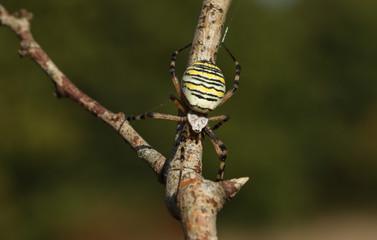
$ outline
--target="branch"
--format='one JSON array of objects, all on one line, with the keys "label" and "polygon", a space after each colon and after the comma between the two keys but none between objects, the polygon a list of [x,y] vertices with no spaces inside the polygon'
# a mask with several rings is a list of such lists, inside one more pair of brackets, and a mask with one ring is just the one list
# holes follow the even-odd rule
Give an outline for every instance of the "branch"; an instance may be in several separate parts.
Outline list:
[{"label": "branch", "polygon": [[[176,150],[175,155],[169,164],[166,173],[166,202],[171,213],[177,218],[181,220],[183,227],[186,239],[217,239],[216,222],[217,213],[221,210],[226,201],[234,197],[243,185],[248,181],[248,177],[217,182],[204,179],[202,175],[202,156],[203,146],[202,141],[197,141],[194,139],[189,139],[184,143],[185,153],[183,162],[181,164],[180,155]],[[203,0],[202,8],[193,41],[191,50],[188,61],[188,65],[200,60],[208,60],[215,63],[220,44],[220,40],[227,12],[232,0]],[[182,133],[178,131],[176,138]],[[179,167],[183,163],[183,168]]]},{"label": "branch", "polygon": [[[248,180],[248,178],[233,179],[219,182],[208,181],[202,177],[202,160],[203,142],[188,138],[184,146],[185,150],[184,161],[181,163],[180,154],[177,150],[182,129],[182,124],[178,125],[175,145],[173,151],[173,157],[167,161],[165,157],[150,146],[130,125],[123,113],[113,113],[78,89],[58,68],[34,39],[30,31],[30,23],[33,15],[25,10],[11,15],[0,4],[0,24],[8,27],[16,34],[20,41],[21,48],[18,53],[22,56],[27,56],[37,63],[53,82],[56,89],[55,94],[58,98],[63,97],[71,99],[115,130],[135,151],[138,157],[145,161],[159,177],[160,182],[165,184],[166,203],[172,215],[181,220],[186,239],[217,239],[216,224],[216,216],[227,200],[232,198]],[[225,19],[231,0],[204,0],[203,3],[188,62],[190,64],[195,61],[204,59],[215,62]]]},{"label": "branch", "polygon": [[73,84],[60,70],[48,56],[34,39],[30,30],[30,22],[33,16],[31,12],[27,12],[24,8],[11,16],[4,7],[0,4],[0,24],[8,27],[16,34],[20,41],[21,49],[18,51],[21,57],[27,56],[37,63],[53,82],[55,86],[55,96],[59,98],[64,97],[69,98],[76,102],[82,107],[104,122],[116,131],[130,145],[132,149],[136,151],[138,157],[145,161],[153,170],[156,175],[160,175],[166,160],[164,156],[154,149],[130,126],[123,113],[113,113],[91,98],[84,93]]}]

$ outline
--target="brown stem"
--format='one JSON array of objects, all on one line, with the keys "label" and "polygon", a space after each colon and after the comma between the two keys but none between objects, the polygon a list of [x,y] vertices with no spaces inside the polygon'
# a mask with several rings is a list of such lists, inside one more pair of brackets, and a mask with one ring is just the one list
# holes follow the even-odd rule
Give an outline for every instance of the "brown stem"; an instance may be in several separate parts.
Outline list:
[{"label": "brown stem", "polygon": [[194,36],[188,64],[192,63],[199,60],[207,60],[216,63],[216,59],[218,50],[220,45],[220,39],[222,35],[226,18],[226,15],[231,4],[232,0],[204,0]]},{"label": "brown stem", "polygon": [[85,109],[110,126],[121,135],[121,136],[136,152],[139,158],[143,159],[153,170],[158,176],[161,173],[166,160],[167,159],[150,146],[129,124],[126,120],[123,113],[118,113],[116,114],[110,111],[78,89],[60,70],[48,56],[34,39],[30,30],[30,22],[32,19],[32,14],[23,9],[19,12],[12,15],[8,13],[4,7],[0,4],[0,24],[9,27],[17,36],[20,40],[21,49],[19,51],[20,56],[28,56],[39,65],[52,81],[56,87],[55,96],[60,97],[66,97],[75,101]]},{"label": "brown stem", "polygon": [[[166,202],[171,213],[177,218],[181,220],[186,239],[217,239],[216,220],[217,213],[221,210],[226,201],[233,197],[248,180],[248,178],[242,178],[216,182],[204,179],[202,175],[202,156],[203,146],[201,141],[196,141],[193,139],[189,139],[184,143],[185,154],[184,161],[180,162],[180,156],[179,151],[177,151],[166,172]],[[231,0],[204,0],[193,41],[192,47],[188,61],[188,65],[199,60],[208,60],[215,63],[226,16]],[[177,139],[181,133],[178,130]]]},{"label": "brown stem", "polygon": [[[180,142],[180,130],[178,131],[176,144],[173,151],[174,155],[169,161],[161,154],[155,150],[133,129],[125,118],[123,113],[113,113],[78,89],[57,67],[34,39],[30,31],[30,22],[32,18],[32,14],[24,10],[11,16],[0,4],[0,24],[8,27],[19,37],[21,47],[19,54],[30,58],[39,65],[52,81],[56,87],[55,96],[60,97],[66,97],[72,99],[85,109],[110,126],[136,151],[138,157],[145,161],[159,177],[160,181],[166,184],[166,201],[168,208],[172,215],[181,220],[186,239],[217,239],[216,224],[216,216],[227,200],[233,197],[248,180],[248,178],[233,179],[220,182],[213,182],[202,177],[202,141],[197,141],[189,138],[184,144],[185,152],[183,162],[180,158],[180,152],[176,151]],[[225,19],[231,0],[204,0],[193,42],[188,64],[203,59],[215,62]],[[182,129],[181,123],[178,129]]]}]

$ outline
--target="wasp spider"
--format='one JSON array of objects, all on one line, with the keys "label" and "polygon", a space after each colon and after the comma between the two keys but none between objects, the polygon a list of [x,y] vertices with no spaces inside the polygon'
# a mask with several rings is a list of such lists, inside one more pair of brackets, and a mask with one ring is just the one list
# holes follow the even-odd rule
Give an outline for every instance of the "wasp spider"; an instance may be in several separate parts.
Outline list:
[{"label": "wasp spider", "polygon": [[[171,120],[184,123],[183,130],[179,136],[180,146],[180,157],[182,162],[184,158],[184,143],[188,137],[199,139],[205,134],[209,136],[214,146],[220,160],[220,167],[215,181],[222,181],[225,167],[225,162],[227,155],[227,150],[223,142],[211,131],[218,128],[229,119],[229,115],[224,115],[208,117],[208,113],[225,102],[238,90],[241,66],[226,46],[223,44],[225,49],[233,60],[236,66],[236,70],[233,88],[226,92],[225,82],[224,77],[220,69],[213,63],[209,61],[203,60],[195,62],[188,67],[184,74],[180,85],[176,76],[175,67],[176,58],[179,53],[192,45],[190,44],[172,53],[170,71],[172,80],[179,98],[175,98],[172,94],[170,98],[184,114],[184,116],[177,116],[166,114],[150,112],[137,116],[128,116],[125,118],[129,121],[150,118]],[[220,121],[211,129],[208,123],[209,121]]]}]

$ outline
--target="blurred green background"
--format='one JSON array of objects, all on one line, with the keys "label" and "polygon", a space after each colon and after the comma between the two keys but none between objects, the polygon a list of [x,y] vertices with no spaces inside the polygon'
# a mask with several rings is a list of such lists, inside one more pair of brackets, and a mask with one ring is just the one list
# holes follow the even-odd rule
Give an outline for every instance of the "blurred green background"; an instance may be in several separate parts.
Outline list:
[{"label": "blurred green background", "polygon": [[[377,239],[377,207],[377,1],[363,0],[234,0],[227,19],[228,32],[226,43],[242,65],[240,91],[212,114],[231,114],[231,120],[216,132],[230,150],[225,178],[249,176],[250,180],[238,195],[218,214],[219,239],[331,239],[362,239]],[[114,131],[68,99],[57,100],[52,94],[54,89],[49,79],[29,58],[18,58],[19,41],[7,28],[1,26],[0,31],[0,214],[0,240],[46,239],[183,239],[180,224],[169,215],[164,203],[164,190],[152,172]],[[35,38],[56,64],[80,89],[112,111],[131,115],[152,111],[176,114],[176,108],[167,98],[174,88],[169,75],[170,53],[191,42],[202,1],[103,1],[83,0],[49,1],[0,0],[10,13],[25,8],[34,13],[32,29]],[[170,157],[176,123],[160,120],[145,120],[132,124],[150,144],[165,155]],[[213,147],[206,141],[204,157],[204,176],[214,179],[219,163]],[[217,62],[231,85],[234,74],[234,64],[221,48]],[[178,76],[182,74],[187,62],[187,52],[178,57]]]}]

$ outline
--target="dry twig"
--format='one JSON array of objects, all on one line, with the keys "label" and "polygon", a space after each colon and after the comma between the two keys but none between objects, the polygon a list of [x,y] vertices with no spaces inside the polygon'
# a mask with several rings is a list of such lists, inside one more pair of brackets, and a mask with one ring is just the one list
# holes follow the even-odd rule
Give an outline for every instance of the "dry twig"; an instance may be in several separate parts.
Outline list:
[{"label": "dry twig", "polygon": [[[138,156],[148,164],[166,187],[166,202],[169,210],[173,216],[181,220],[186,239],[217,239],[216,224],[216,216],[227,200],[233,197],[247,181],[248,177],[215,182],[202,178],[202,142],[188,139],[185,144],[185,156],[183,169],[180,173],[180,157],[178,153],[168,161],[164,156],[154,149],[133,129],[125,118],[123,113],[113,113],[78,89],[58,68],[34,39],[30,30],[30,22],[32,18],[32,14],[24,10],[12,15],[8,13],[4,7],[0,5],[0,24],[9,27],[17,36],[20,40],[21,49],[19,51],[20,55],[29,57],[40,66],[52,81],[56,88],[55,95],[72,99],[95,116],[110,126],[134,149]],[[224,22],[231,0],[204,0],[188,63],[203,59],[215,62]],[[177,137],[181,133],[177,132]]]}]

